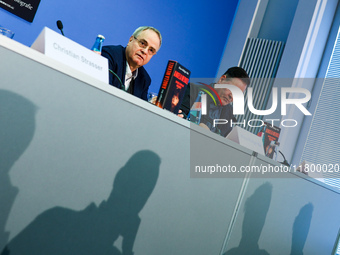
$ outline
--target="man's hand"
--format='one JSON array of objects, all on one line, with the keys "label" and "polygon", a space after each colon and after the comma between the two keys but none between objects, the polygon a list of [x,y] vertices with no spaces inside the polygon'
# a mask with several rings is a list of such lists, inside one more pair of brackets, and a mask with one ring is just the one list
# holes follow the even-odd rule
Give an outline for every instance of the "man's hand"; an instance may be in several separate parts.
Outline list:
[{"label": "man's hand", "polygon": [[198,125],[208,130],[210,130],[208,126],[205,124],[203,123],[201,123]]},{"label": "man's hand", "polygon": [[180,111],[179,109],[177,116],[181,118],[184,118],[184,114],[181,109]]},{"label": "man's hand", "polygon": [[149,102],[152,104],[155,104],[157,99],[157,96],[153,96],[150,100],[149,98]]}]

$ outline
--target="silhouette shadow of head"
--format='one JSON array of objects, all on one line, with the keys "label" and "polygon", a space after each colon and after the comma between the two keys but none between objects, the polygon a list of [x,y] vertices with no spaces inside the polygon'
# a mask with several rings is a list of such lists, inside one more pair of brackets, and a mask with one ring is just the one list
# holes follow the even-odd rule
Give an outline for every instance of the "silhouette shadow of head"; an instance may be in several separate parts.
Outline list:
[{"label": "silhouette shadow of head", "polygon": [[120,169],[115,178],[112,193],[107,201],[107,205],[118,210],[123,213],[130,214],[137,214],[141,211],[152,192],[156,184],[158,178],[160,162],[160,159],[158,155],[148,150],[138,152],[131,157],[123,168]]},{"label": "silhouette shadow of head", "polygon": [[244,208],[245,213],[242,225],[242,235],[240,243],[238,247],[228,250],[224,255],[241,255],[245,254],[260,255],[265,255],[269,253],[264,250],[259,249],[258,244],[259,239],[261,234],[270,205],[272,192],[272,185],[267,182],[262,185],[256,189],[254,193],[246,200]]},{"label": "silhouette shadow of head", "polygon": [[23,153],[26,149],[31,141],[32,140],[35,128],[35,118],[36,108],[34,104],[25,98],[12,92],[0,89],[0,145],[0,171],[3,172],[9,171],[12,166]]},{"label": "silhouette shadow of head", "polygon": [[15,200],[16,195],[18,194],[18,188],[12,185],[9,176],[9,172],[13,165],[20,157],[27,148],[33,138],[35,127],[35,118],[36,108],[34,104],[25,98],[12,92],[0,89],[0,206],[0,251],[4,246],[9,238],[9,233],[5,231],[5,226],[8,219],[9,213]]},{"label": "silhouette shadow of head", "polygon": [[[118,172],[115,177],[112,191],[108,199],[102,202],[98,208],[93,202],[81,211],[75,211],[70,209],[59,207],[55,207],[46,211],[41,214],[10,242],[1,254],[18,254],[22,255],[29,254],[41,255],[46,254],[52,255],[60,254],[67,255],[80,254],[84,255],[103,254],[119,255],[121,254],[133,254],[133,246],[141,220],[138,214],[143,208],[151,194],[156,184],[159,173],[160,159],[158,155],[153,152],[148,150],[138,152],[131,157],[125,165]],[[113,244],[120,234],[123,238],[122,243],[122,253],[116,248]]]},{"label": "silhouette shadow of head", "polygon": [[300,209],[299,213],[296,217],[293,225],[292,244],[291,251],[290,255],[302,255],[303,253],[303,249],[308,235],[312,217],[314,206],[310,203],[308,203]]}]

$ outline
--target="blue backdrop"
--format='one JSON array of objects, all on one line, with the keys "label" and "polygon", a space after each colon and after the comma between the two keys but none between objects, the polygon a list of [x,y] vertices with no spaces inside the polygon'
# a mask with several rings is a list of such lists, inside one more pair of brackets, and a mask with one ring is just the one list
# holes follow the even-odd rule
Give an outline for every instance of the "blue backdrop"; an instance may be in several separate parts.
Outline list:
[{"label": "blue backdrop", "polygon": [[227,41],[229,32],[239,0],[226,0],[204,1],[190,0],[186,1],[180,0],[148,0],[144,1],[130,0],[121,1],[113,0],[82,1],[76,0],[61,1],[41,0],[38,11],[32,24],[0,8],[0,25],[5,27],[15,32],[14,40],[30,47],[45,26],[59,32],[55,22],[60,19],[63,23],[65,36],[86,47],[91,48],[98,33],[106,37],[104,45],[115,44],[126,45],[130,36],[136,28],[142,25],[154,26],[161,31],[163,38],[163,45],[155,57],[145,66],[152,79],[150,91],[158,92],[168,59],[177,61],[192,71],[191,78],[207,77],[211,78],[216,76],[223,51]]}]

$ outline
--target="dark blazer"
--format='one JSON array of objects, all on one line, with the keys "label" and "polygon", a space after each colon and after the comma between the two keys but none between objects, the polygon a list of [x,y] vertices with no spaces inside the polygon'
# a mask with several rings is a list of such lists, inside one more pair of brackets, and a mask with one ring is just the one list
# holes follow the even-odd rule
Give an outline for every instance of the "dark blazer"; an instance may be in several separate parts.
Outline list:
[{"label": "dark blazer", "polygon": [[[102,55],[108,59],[109,67],[110,70],[117,74],[123,84],[125,83],[126,62],[125,47],[120,45],[115,46],[104,46],[102,49]],[[149,87],[151,83],[151,79],[144,67],[140,67],[138,70],[138,74],[136,78],[132,84],[133,89],[130,93],[144,100],[147,100],[147,95]],[[115,76],[115,75],[109,72],[109,84],[121,89],[121,85],[119,81]]]}]

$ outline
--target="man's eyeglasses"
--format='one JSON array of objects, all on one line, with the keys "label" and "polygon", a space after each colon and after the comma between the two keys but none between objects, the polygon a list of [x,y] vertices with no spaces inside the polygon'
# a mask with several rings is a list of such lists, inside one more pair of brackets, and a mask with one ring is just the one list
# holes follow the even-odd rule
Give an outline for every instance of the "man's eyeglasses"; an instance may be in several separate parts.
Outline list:
[{"label": "man's eyeglasses", "polygon": [[141,49],[146,49],[148,47],[148,51],[147,51],[149,55],[155,55],[157,53],[156,49],[153,49],[155,48],[149,46],[149,48],[148,46],[148,42],[146,40],[142,39],[141,40],[137,38],[134,35],[134,39],[136,39],[138,43],[139,47],[143,48]]}]

